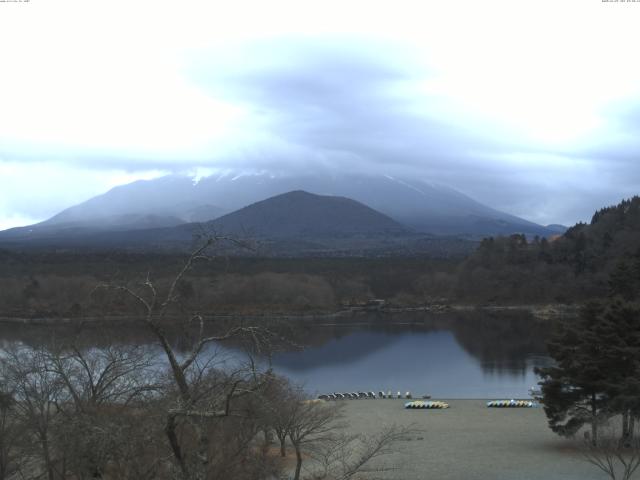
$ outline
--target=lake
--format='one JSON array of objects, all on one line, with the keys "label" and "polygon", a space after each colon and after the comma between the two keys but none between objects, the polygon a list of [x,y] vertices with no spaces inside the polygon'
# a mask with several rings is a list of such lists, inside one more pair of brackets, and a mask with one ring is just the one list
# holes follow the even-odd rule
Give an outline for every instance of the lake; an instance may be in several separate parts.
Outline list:
[{"label": "lake", "polygon": [[[503,314],[466,313],[431,315],[426,314],[378,315],[355,316],[334,322],[308,321],[287,325],[286,336],[302,348],[281,348],[270,356],[275,371],[289,377],[312,394],[352,391],[411,391],[416,398],[426,394],[439,398],[520,398],[528,396],[528,389],[539,381],[534,373],[534,367],[550,364],[544,347],[550,328],[549,322],[537,320],[523,312]],[[0,331],[0,339],[5,346],[15,342],[37,345],[57,338],[58,343],[79,335],[77,331],[68,328],[34,327],[3,325]],[[106,341],[154,345],[154,340],[143,327],[121,326],[82,331],[83,343],[100,345]],[[207,349],[208,354],[216,353],[233,363],[243,356],[239,348],[233,345],[217,345]],[[175,334],[176,345],[180,345],[181,339]],[[263,357],[261,361],[265,364],[269,361]],[[159,358],[163,358],[158,348]]]},{"label": "lake", "polygon": [[453,398],[526,397],[528,388],[538,381],[533,367],[548,363],[539,351],[526,352],[512,363],[484,361],[465,350],[452,331],[420,331],[398,328],[393,332],[363,328],[356,330],[352,329],[342,337],[334,339],[323,345],[310,347],[303,351],[274,354],[273,363],[276,371],[289,377],[313,394],[338,392],[369,391],[411,392],[419,396],[426,394],[441,398]]}]

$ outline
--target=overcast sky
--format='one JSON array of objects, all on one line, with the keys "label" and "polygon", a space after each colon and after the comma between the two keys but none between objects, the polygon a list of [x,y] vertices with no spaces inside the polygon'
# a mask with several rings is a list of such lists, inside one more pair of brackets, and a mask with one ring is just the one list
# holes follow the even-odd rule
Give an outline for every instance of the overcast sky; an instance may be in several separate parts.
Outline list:
[{"label": "overcast sky", "polygon": [[279,173],[324,169],[403,175],[449,185],[492,207],[544,224],[589,220],[594,210],[640,192],[640,2],[605,2],[601,0],[409,1],[185,1],[111,1],[107,2],[31,0],[26,2],[0,2],[0,229],[42,220],[69,206],[126,182],[176,172],[202,175],[220,169],[267,170]]}]

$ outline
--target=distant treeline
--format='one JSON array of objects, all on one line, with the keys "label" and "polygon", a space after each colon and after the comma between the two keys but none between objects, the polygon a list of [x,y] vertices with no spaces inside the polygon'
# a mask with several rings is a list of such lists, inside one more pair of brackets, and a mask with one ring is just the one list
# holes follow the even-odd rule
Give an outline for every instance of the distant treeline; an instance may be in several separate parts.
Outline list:
[{"label": "distant treeline", "polygon": [[[258,312],[329,311],[377,297],[399,305],[413,305],[429,303],[486,303],[509,304],[538,303],[580,303],[588,299],[606,296],[611,289],[635,291],[640,283],[640,197],[635,197],[620,204],[597,211],[589,224],[580,223],[555,239],[538,238],[528,239],[523,235],[484,239],[474,253],[464,259],[437,259],[419,256],[382,258],[266,258],[245,257],[221,258],[199,264],[179,286],[185,306],[207,312]],[[181,255],[139,254],[120,252],[86,253],[62,252],[35,252],[25,253],[0,251],[0,315],[31,315],[68,316],[94,314],[106,311],[104,301],[94,290],[97,284],[142,282],[149,275],[160,283],[169,281],[185,260]],[[109,305],[109,312],[128,311],[129,305]]]},{"label": "distant treeline", "polygon": [[[421,290],[434,278],[441,276],[455,277],[456,262],[426,258],[320,258],[288,259],[235,257],[227,259],[222,258],[200,264],[178,286],[186,307],[213,313],[235,312],[240,313],[310,311],[330,311],[373,298],[383,298],[403,302],[409,299],[413,302],[423,301],[429,293]],[[127,305],[104,305],[101,293],[94,288],[104,283],[133,284],[142,282],[148,274],[161,285],[169,281],[184,261],[184,256],[116,254],[19,254],[11,252],[3,254],[0,260],[0,315],[67,316],[124,312],[130,312]]]}]

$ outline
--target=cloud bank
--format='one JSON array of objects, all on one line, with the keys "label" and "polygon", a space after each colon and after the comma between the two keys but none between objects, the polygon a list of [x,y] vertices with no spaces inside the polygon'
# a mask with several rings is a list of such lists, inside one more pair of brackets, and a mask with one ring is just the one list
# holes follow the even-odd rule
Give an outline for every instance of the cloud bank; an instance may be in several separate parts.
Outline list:
[{"label": "cloud bank", "polygon": [[205,172],[223,169],[266,170],[281,174],[305,171],[362,172],[406,176],[449,185],[491,206],[540,223],[570,223],[589,219],[594,209],[640,192],[640,65],[629,60],[640,37],[636,27],[640,9],[584,2],[544,2],[516,7],[510,2],[465,2],[452,6],[403,1],[391,8],[356,2],[347,6],[333,1],[304,9],[298,2],[275,2],[268,7],[241,2],[224,10],[196,0],[188,8],[141,2],[133,6],[114,5],[88,8],[85,3],[69,1],[50,6],[33,4],[27,9],[14,9],[0,19],[0,41],[16,46],[0,51],[5,73],[0,79],[0,228],[42,219],[121,182],[173,172]]}]

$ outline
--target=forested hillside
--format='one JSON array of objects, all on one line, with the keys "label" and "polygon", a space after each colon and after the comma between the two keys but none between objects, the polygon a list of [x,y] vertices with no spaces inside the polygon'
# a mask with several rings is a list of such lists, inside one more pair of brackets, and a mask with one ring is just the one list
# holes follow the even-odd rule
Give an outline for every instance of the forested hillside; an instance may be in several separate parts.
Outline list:
[{"label": "forested hillside", "polygon": [[538,301],[570,302],[605,296],[613,288],[631,290],[640,282],[640,197],[636,196],[617,205],[604,208],[596,212],[589,224],[580,223],[571,228],[563,235],[550,240],[536,237],[531,242],[521,235],[483,240],[475,253],[463,262],[459,270],[455,293],[457,297],[496,302]]}]

